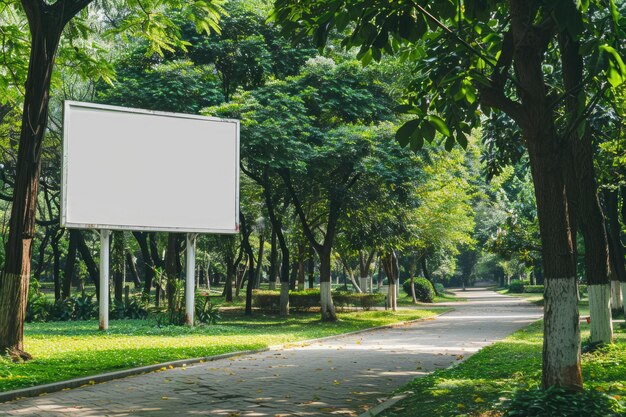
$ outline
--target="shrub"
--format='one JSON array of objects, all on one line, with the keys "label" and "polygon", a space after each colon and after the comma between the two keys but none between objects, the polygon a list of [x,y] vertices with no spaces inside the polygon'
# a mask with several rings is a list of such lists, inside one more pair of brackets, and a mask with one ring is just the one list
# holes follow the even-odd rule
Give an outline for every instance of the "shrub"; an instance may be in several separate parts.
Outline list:
[{"label": "shrub", "polygon": [[39,292],[33,293],[29,293],[28,301],[25,320],[28,322],[44,322],[48,320],[52,307],[52,303],[48,301],[44,294]]},{"label": "shrub", "polygon": [[512,280],[509,285],[508,290],[509,293],[523,293],[525,285],[529,285],[530,283],[529,281],[525,280]]},{"label": "shrub", "polygon": [[524,293],[543,293],[544,291],[544,286],[542,285],[525,285],[524,288]]},{"label": "shrub", "polygon": [[512,398],[504,403],[505,409],[504,417],[515,417],[519,416],[530,417],[576,417],[580,416],[591,417],[607,417],[622,416],[626,410],[614,398],[595,390],[588,390],[580,392],[572,392],[563,388],[551,387],[546,390],[540,389],[517,391]]},{"label": "shrub", "polygon": [[587,294],[587,285],[583,284],[579,284],[578,286],[579,292],[582,296],[582,294]]},{"label": "shrub", "polygon": [[220,318],[220,314],[218,308],[213,305],[210,300],[210,296],[196,297],[195,308],[195,320],[200,323],[211,325],[212,324],[216,324]]},{"label": "shrub", "polygon": [[[417,299],[422,302],[431,303],[434,301],[435,294],[435,290],[431,282],[426,279],[427,278],[415,278],[414,281],[415,294]],[[403,290],[409,295],[411,295],[411,280],[406,280],[403,284]]]},{"label": "shrub", "polygon": [[[354,293],[346,291],[333,291],[332,294],[334,305],[339,308],[350,307],[348,306],[357,307],[368,310],[375,306],[384,304],[385,294]],[[319,289],[308,289],[303,291],[293,291],[289,293],[290,307],[297,311],[305,311],[320,306],[320,294]],[[280,300],[280,291],[255,290],[253,293],[252,302],[253,306],[266,310],[275,311],[279,310]]]},{"label": "shrub", "polygon": [[77,320],[88,320],[92,318],[96,317],[97,309],[97,305],[93,301],[93,295],[87,295],[83,293],[82,295],[75,297],[71,297],[70,300],[73,304],[73,310],[72,319]]},{"label": "shrub", "polygon": [[435,283],[434,285],[434,289],[437,295],[441,296],[444,295],[445,289],[445,287],[440,283]]},{"label": "shrub", "polygon": [[72,299],[68,298],[69,299],[60,299],[54,302],[51,307],[48,318],[48,321],[68,321],[72,319],[74,312],[74,303]]},{"label": "shrub", "polygon": [[359,307],[365,310],[369,310],[375,306],[383,305],[385,300],[385,295],[378,293],[374,294],[366,293],[355,293],[344,291],[333,292],[332,296],[335,306],[339,308],[351,307]]}]

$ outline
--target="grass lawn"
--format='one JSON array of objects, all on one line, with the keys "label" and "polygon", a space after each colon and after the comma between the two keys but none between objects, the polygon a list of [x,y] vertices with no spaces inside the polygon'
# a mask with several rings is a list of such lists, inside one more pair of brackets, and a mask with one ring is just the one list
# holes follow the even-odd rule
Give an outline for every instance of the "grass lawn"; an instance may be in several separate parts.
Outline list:
[{"label": "grass lawn", "polygon": [[[539,387],[541,379],[542,322],[539,321],[515,333],[506,339],[493,345],[486,347],[454,368],[437,371],[425,377],[417,379],[397,391],[410,391],[414,394],[393,406],[384,413],[384,417],[455,416],[470,416],[495,417],[503,415],[498,410],[502,400],[510,397],[514,388]],[[607,393],[622,402],[626,406],[626,328],[620,323],[615,326],[616,343],[597,352],[583,354],[582,362],[585,387]],[[582,340],[589,338],[589,324],[581,322]],[[580,307],[581,315],[588,314],[588,308],[583,300]]]},{"label": "grass lawn", "polygon": [[287,319],[274,315],[255,314],[251,317],[244,317],[241,312],[225,312],[218,325],[192,328],[172,326],[158,328],[154,319],[110,321],[110,331],[105,333],[98,331],[98,321],[51,322],[27,324],[25,328],[25,349],[35,358],[23,364],[14,364],[0,357],[0,391],[4,391],[106,372],[181,359],[209,356],[236,351],[263,348],[271,345],[298,341],[343,333],[366,328],[404,321],[430,317],[448,310],[443,308],[401,310],[395,313],[388,311],[367,311],[339,313],[339,321],[334,323],[320,322],[318,313],[293,314]]}]

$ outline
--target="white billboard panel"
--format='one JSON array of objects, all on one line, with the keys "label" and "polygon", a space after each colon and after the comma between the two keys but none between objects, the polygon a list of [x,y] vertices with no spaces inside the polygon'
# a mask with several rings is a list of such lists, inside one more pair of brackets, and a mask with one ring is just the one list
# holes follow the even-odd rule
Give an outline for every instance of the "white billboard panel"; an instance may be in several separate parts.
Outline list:
[{"label": "white billboard panel", "polygon": [[167,231],[201,233],[234,233],[238,232],[239,188],[239,121],[191,115],[157,112],[94,104],[66,101],[64,109],[64,133],[61,226],[78,228]]}]

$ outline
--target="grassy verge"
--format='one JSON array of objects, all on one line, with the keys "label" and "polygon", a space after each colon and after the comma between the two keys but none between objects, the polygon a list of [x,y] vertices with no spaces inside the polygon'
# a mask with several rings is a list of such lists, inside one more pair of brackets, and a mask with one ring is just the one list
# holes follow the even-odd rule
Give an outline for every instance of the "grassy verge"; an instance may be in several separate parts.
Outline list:
[{"label": "grassy verge", "polygon": [[339,314],[339,321],[332,323],[320,322],[318,313],[294,314],[287,319],[272,315],[255,314],[251,317],[245,317],[238,312],[224,313],[218,325],[196,327],[192,329],[178,326],[156,327],[154,320],[130,320],[112,321],[108,333],[99,332],[97,321],[35,323],[27,324],[25,330],[26,351],[32,354],[35,359],[22,364],[14,364],[0,358],[0,391],[4,391],[106,372],[181,359],[216,355],[236,351],[262,348],[273,345],[345,333],[352,331],[404,321],[431,317],[447,310],[439,309],[402,310],[395,313],[388,311],[351,312]]},{"label": "grassy verge", "polygon": [[[408,398],[396,404],[382,415],[387,417],[451,416],[473,416],[494,417],[501,416],[499,404],[505,399],[510,397],[513,389],[518,388],[537,387],[540,383],[541,375],[542,323],[541,320],[515,333],[506,339],[483,349],[455,368],[438,371],[425,377],[415,380],[398,391],[410,391],[414,393]],[[597,352],[582,354],[583,374],[586,388],[605,392],[619,400],[625,405],[626,393],[626,384],[624,380],[626,373],[626,329],[618,325],[615,333],[616,341],[614,345]],[[585,323],[581,323],[582,337],[584,341],[589,335],[589,326]],[[585,310],[586,306],[581,306],[581,311]]]}]

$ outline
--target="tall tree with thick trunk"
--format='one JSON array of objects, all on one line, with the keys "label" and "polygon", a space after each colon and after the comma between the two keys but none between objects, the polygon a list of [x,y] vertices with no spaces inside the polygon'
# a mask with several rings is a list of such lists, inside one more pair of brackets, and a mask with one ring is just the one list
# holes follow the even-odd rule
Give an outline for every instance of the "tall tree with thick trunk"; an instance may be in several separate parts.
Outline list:
[{"label": "tall tree with thick trunk", "polygon": [[30,355],[24,351],[23,330],[30,276],[30,262],[32,254],[32,244],[35,233],[35,221],[43,138],[47,123],[50,84],[55,56],[64,27],[77,13],[88,5],[92,0],[60,0],[51,5],[42,0],[22,0],[22,4],[28,20],[31,37],[31,48],[25,93],[14,189],[4,268],[0,274],[0,353],[7,352],[13,359],[30,359]]}]

